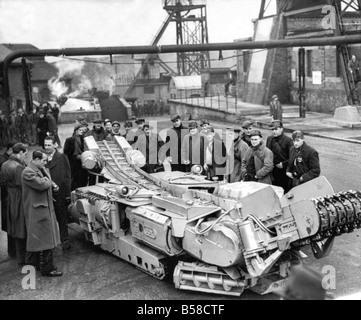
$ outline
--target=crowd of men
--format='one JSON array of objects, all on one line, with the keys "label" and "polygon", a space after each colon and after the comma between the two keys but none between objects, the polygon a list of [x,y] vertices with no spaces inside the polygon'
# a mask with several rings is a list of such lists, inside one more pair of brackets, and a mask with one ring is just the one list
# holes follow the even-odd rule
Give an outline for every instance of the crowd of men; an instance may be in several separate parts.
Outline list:
[{"label": "crowd of men", "polygon": [[[70,192],[80,187],[95,184],[94,175],[82,166],[82,155],[86,148],[84,137],[93,136],[96,141],[114,141],[118,135],[124,137],[133,148],[140,151],[145,159],[145,165],[141,168],[148,173],[163,171],[166,163],[170,165],[172,171],[191,172],[194,165],[202,168],[199,173],[205,175],[208,180],[225,182],[255,181],[282,187],[286,193],[293,187],[320,176],[319,153],[305,142],[303,133],[299,131],[292,132],[292,138],[285,135],[282,121],[274,119],[270,125],[272,133],[265,142],[260,131],[254,128],[252,121],[247,120],[239,127],[227,127],[224,136],[221,129],[215,129],[206,118],[199,122],[191,120],[186,127],[178,113],[170,117],[172,124],[162,136],[142,118],[136,118],[134,128],[132,121],[121,122],[108,120],[95,120],[91,129],[84,118],[77,117],[72,136],[66,139],[62,153],[57,149],[61,146],[56,130],[47,130],[43,136],[38,135],[39,148],[32,152],[30,163],[24,161],[29,148],[18,135],[18,142],[7,142],[5,153],[0,156],[0,177],[2,208],[2,229],[7,232],[9,256],[16,258],[19,265],[28,264],[34,265],[45,276],[62,276],[61,272],[56,269],[52,255],[53,249],[59,245],[65,250],[70,248],[67,224],[67,208],[70,198]],[[42,118],[39,117],[37,128]]]},{"label": "crowd of men", "polygon": [[58,107],[52,106],[48,103],[45,103],[39,106],[34,106],[32,111],[28,114],[25,113],[23,108],[19,108],[11,111],[9,116],[6,116],[1,109],[0,112],[0,147],[5,147],[10,141],[19,141],[31,145],[38,145],[44,148],[44,140],[46,136],[50,134],[56,137],[58,145],[61,146],[57,128],[59,113]]}]

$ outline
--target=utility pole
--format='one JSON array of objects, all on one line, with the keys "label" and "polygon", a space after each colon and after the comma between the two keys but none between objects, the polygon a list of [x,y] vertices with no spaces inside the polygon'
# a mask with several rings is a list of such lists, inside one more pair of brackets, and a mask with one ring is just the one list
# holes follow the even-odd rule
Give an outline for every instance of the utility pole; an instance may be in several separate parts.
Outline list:
[{"label": "utility pole", "polygon": [[306,114],[305,95],[306,94],[305,89],[305,49],[300,47],[299,52],[299,113],[301,118],[305,118]]}]

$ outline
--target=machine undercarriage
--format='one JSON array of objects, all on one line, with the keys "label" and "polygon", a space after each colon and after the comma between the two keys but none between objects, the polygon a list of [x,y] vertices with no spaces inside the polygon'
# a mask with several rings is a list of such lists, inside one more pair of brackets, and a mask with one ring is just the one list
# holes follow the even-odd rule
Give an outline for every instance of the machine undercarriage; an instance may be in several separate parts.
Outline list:
[{"label": "machine undercarriage", "polygon": [[72,219],[79,224],[84,231],[88,240],[160,280],[171,278],[176,288],[195,291],[238,296],[247,288],[262,295],[281,287],[287,278],[291,265],[300,262],[304,256],[301,249],[309,244],[316,258],[321,258],[331,251],[334,238],[344,233],[350,232],[361,225],[361,194],[356,191],[335,193],[325,177],[320,177],[293,189],[285,196],[281,188],[254,182],[244,182],[225,184],[207,180],[203,176],[178,172],[163,172],[148,174],[138,168],[139,153],[131,148],[124,138],[119,137],[113,142],[97,142],[91,137],[86,137],[87,150],[82,163],[91,171],[98,163],[106,182],[78,189],[72,192],[69,210]]}]

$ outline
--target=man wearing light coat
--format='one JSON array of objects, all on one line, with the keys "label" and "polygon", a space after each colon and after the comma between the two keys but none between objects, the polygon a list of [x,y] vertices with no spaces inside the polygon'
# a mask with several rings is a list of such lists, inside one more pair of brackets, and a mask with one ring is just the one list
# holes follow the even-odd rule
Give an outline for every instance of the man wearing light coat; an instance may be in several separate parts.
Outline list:
[{"label": "man wearing light coat", "polygon": [[44,167],[47,161],[47,156],[42,150],[35,150],[32,156],[32,160],[24,170],[22,174],[22,183],[23,187],[22,191],[23,203],[25,209],[25,219],[28,232],[27,243],[27,253],[33,253],[39,260],[39,264],[40,270],[43,276],[48,276],[53,277],[63,275],[56,268],[53,263],[52,249],[60,244],[60,238],[59,229],[54,210],[52,191],[57,192],[58,186],[52,181],[48,172]]}]

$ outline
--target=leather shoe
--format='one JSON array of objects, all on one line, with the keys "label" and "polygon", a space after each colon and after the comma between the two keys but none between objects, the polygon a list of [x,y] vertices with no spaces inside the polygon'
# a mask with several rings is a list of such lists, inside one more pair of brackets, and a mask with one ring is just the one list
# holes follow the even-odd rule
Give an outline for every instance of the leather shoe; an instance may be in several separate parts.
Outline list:
[{"label": "leather shoe", "polygon": [[44,274],[43,275],[43,276],[52,277],[59,277],[63,275],[62,272],[55,270],[52,271],[48,273]]}]

